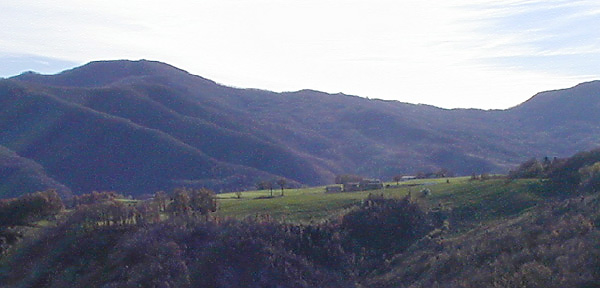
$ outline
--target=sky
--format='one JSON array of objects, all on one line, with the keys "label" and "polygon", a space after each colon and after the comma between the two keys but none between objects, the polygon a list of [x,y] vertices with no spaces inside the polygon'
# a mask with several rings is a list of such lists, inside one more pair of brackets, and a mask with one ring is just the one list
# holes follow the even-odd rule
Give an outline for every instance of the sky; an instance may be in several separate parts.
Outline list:
[{"label": "sky", "polygon": [[389,0],[224,0],[168,1],[60,0],[56,1],[0,0],[0,73],[0,77],[9,77],[29,70],[51,74],[96,60],[141,59],[161,61],[228,86],[279,91],[309,89],[451,108],[505,109],[519,104],[538,92],[570,87],[582,82],[600,79],[600,1],[472,0]]}]

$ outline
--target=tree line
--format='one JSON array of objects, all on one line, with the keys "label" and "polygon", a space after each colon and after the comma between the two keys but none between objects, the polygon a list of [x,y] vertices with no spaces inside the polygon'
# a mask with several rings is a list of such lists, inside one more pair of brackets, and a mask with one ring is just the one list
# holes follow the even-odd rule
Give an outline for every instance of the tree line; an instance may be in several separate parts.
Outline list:
[{"label": "tree line", "polygon": [[[43,230],[38,240],[25,245],[7,259],[7,263],[18,263],[28,259],[46,259],[42,261],[26,261],[25,265],[10,265],[0,274],[0,285],[16,285],[25,279],[37,287],[85,287],[101,285],[91,279],[104,279],[101,284],[112,287],[353,287],[355,282],[394,254],[402,251],[436,227],[437,220],[408,198],[392,199],[372,195],[343,214],[339,219],[317,224],[293,224],[276,222],[268,217],[249,218],[245,220],[219,219],[210,215],[218,208],[211,190],[181,188],[168,193],[159,191],[150,199],[133,204],[123,200],[115,192],[96,192],[67,201],[67,207],[71,210],[57,220],[57,225]],[[79,276],[75,279],[68,275],[75,268]]]},{"label": "tree line", "polygon": [[176,188],[169,194],[163,191],[156,192],[152,198],[143,201],[127,202],[124,197],[114,192],[95,192],[74,197],[71,201],[74,210],[69,218],[69,224],[90,228],[115,225],[143,225],[161,222],[161,216],[170,217],[202,217],[208,220],[210,213],[217,211],[217,204],[216,195],[212,190],[204,188],[195,189],[189,188]]},{"label": "tree line", "polygon": [[597,192],[600,191],[600,149],[595,149],[590,151],[580,152],[568,158],[553,158],[545,157],[541,160],[534,158],[529,159],[521,164],[509,173],[509,178],[515,179],[520,178],[536,178],[541,179],[541,183],[537,188],[542,193],[550,195],[560,195],[565,196]]}]

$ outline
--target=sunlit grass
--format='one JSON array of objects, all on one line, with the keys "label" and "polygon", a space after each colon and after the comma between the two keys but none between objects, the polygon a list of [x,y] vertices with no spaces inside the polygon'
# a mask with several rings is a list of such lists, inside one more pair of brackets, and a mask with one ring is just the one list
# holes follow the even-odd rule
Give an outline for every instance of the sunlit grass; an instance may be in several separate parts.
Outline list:
[{"label": "sunlit grass", "polygon": [[[274,198],[268,198],[271,194],[269,190],[252,191],[242,192],[240,200],[235,193],[218,194],[219,206],[218,216],[240,218],[260,216],[268,214],[275,219],[290,222],[319,222],[338,215],[345,209],[360,202],[371,194],[381,194],[389,198],[399,198],[404,197],[410,193],[412,198],[425,208],[433,208],[454,209],[457,215],[468,217],[475,221],[484,221],[494,218],[512,215],[533,206],[540,199],[532,193],[527,190],[528,184],[535,180],[508,181],[504,179],[479,180],[471,181],[469,177],[456,177],[458,178],[421,179],[402,182],[397,186],[395,182],[384,183],[391,186],[381,190],[335,193],[325,193],[325,187],[318,187],[298,189],[285,189],[284,196],[280,196],[281,191],[276,188],[273,192]],[[424,197],[421,192],[424,189],[429,189],[431,194]]]},{"label": "sunlit grass", "polygon": [[[216,216],[223,218],[230,217],[240,219],[251,217],[263,217],[267,215],[276,220],[297,223],[315,223],[338,217],[347,209],[367,198],[369,194],[382,194],[387,198],[401,198],[411,194],[411,199],[426,209],[442,209],[467,222],[482,223],[501,219],[518,214],[534,206],[543,199],[528,188],[537,180],[508,180],[504,179],[472,180],[468,177],[454,177],[456,178],[419,179],[401,182],[397,186],[395,182],[387,182],[384,189],[365,191],[334,193],[325,193],[325,186],[294,189],[285,189],[282,197],[280,189],[273,189],[272,198],[270,190],[245,191],[241,193],[239,198],[235,192],[218,194],[219,207]],[[139,200],[120,199],[126,204],[135,205]],[[420,192],[427,188],[431,193],[425,196]]]}]

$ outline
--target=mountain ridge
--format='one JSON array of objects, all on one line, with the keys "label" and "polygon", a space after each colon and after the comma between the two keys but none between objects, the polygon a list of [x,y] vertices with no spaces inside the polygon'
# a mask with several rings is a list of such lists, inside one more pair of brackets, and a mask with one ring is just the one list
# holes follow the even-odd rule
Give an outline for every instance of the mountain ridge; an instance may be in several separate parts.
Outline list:
[{"label": "mountain ridge", "polygon": [[[399,174],[408,174],[445,168],[462,175],[489,172],[504,172],[525,159],[536,156],[567,156],[577,151],[593,148],[598,142],[600,119],[590,112],[600,101],[600,80],[576,88],[543,92],[512,108],[503,110],[459,109],[444,109],[433,106],[364,98],[341,93],[331,94],[308,89],[278,93],[264,90],[227,87],[162,62],[118,60],[93,62],[55,75],[23,74],[0,81],[0,103],[8,107],[0,113],[0,144],[42,165],[76,193],[90,192],[91,184],[101,185],[95,189],[117,189],[121,192],[139,195],[185,183],[194,183],[222,191],[249,189],[257,182],[284,177],[291,185],[332,183],[335,174],[350,173],[387,178]],[[81,160],[83,165],[99,175],[92,177],[89,172],[76,171],[84,179],[94,179],[90,185],[63,175],[64,164],[54,160],[53,148],[72,161]],[[559,102],[568,98],[565,93],[582,100],[570,106],[585,106],[582,113],[572,120],[574,108]],[[155,141],[163,153],[174,153],[172,161],[150,150],[144,141]],[[51,135],[63,140],[39,136],[49,132],[48,123],[60,123]],[[171,145],[178,142],[205,156],[193,156],[178,146]],[[33,139],[29,154],[23,146],[21,138]],[[87,123],[95,118],[94,125],[83,125],[89,130],[73,128],[74,123]],[[121,121],[132,125],[111,125],[110,116]],[[72,151],[63,151],[60,147],[68,144],[65,139],[73,142]],[[110,172],[114,164],[126,177]],[[139,135],[132,126],[150,129]],[[106,156],[103,163],[98,151],[119,156]],[[126,162],[135,173],[118,165]],[[141,146],[147,154],[135,156]],[[97,119],[90,115],[106,115],[110,118]],[[95,169],[94,164],[104,164],[104,169]],[[149,176],[154,184],[142,183]],[[127,135],[136,135],[146,140],[134,139]],[[42,149],[47,154],[30,152]],[[159,167],[148,167],[148,163],[154,163]],[[98,159],[87,157],[92,152]],[[169,167],[170,171],[162,171],[161,167]],[[127,181],[127,176],[137,180]]]}]

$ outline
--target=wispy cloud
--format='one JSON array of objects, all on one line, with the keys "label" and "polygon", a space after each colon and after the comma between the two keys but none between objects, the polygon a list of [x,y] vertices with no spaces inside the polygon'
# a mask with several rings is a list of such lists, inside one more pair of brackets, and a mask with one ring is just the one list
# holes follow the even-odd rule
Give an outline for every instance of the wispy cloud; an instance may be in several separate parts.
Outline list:
[{"label": "wispy cloud", "polygon": [[[514,47],[519,48],[523,55],[515,55],[520,56],[528,55],[533,56],[553,54],[559,54],[563,51],[569,53],[583,49],[587,51],[594,51],[600,48],[600,30],[596,29],[600,23],[600,19],[594,16],[600,7],[600,2],[594,1],[495,1],[494,4],[479,4],[465,7],[472,10],[473,15],[482,14],[486,17],[473,17],[471,27],[472,33],[485,39],[489,42],[493,42],[497,39],[508,40],[503,43],[503,47]],[[485,51],[495,56],[494,51]]]},{"label": "wispy cloud", "polygon": [[[574,85],[578,82],[600,78],[597,68],[600,63],[600,30],[595,28],[600,26],[600,19],[596,16],[600,3],[595,1],[492,1],[459,1],[446,6],[452,12],[448,22],[453,33],[437,44],[450,58],[461,59],[458,65],[470,67],[464,73],[480,77],[480,84],[488,87],[487,95],[494,94],[493,99],[508,99],[500,105],[495,101],[496,107],[507,107],[516,104],[526,97],[526,93]],[[477,90],[474,86],[465,90]]]},{"label": "wispy cloud", "polygon": [[143,1],[139,0],[123,1],[43,1],[23,0],[1,3],[0,52],[20,52],[80,62],[102,59],[146,58],[164,61],[217,81],[241,87],[253,87],[280,91],[306,88],[449,107],[503,108],[515,105],[541,90],[567,87],[582,81],[600,77],[596,69],[600,61],[600,1],[454,0],[450,1],[334,0],[269,0]]},{"label": "wispy cloud", "polygon": [[5,77],[14,76],[27,71],[33,71],[45,74],[53,74],[81,64],[81,63],[74,62],[61,59],[33,55],[14,53],[0,53],[0,72],[0,77]]}]

